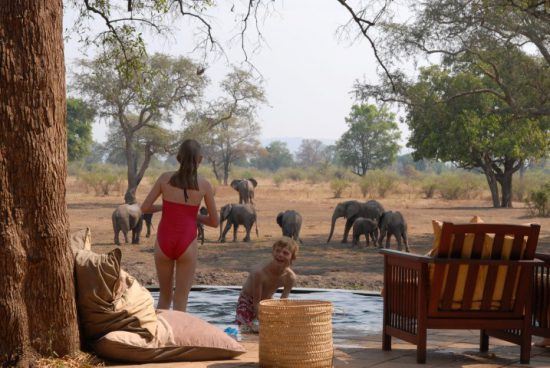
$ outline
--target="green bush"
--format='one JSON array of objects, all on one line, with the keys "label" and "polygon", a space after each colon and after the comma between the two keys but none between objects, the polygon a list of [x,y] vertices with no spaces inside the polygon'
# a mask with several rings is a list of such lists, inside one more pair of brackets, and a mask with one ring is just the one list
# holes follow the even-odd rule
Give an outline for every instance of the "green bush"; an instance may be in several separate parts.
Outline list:
[{"label": "green bush", "polygon": [[286,179],[294,181],[301,181],[305,179],[305,174],[303,170],[298,168],[285,168],[278,171],[276,172],[281,175]]},{"label": "green bush", "polygon": [[277,173],[275,174],[274,174],[272,179],[274,183],[277,188],[280,188],[285,179],[284,176],[278,173]]},{"label": "green bush", "polygon": [[523,177],[514,177],[512,188],[512,192],[513,200],[518,201],[523,201],[527,200],[526,196],[531,192],[537,190],[546,183],[550,182],[550,175],[541,170],[530,170],[525,173]]},{"label": "green bush", "polygon": [[546,183],[538,189],[530,192],[525,202],[528,208],[531,215],[536,216],[545,217],[550,215],[550,183]]},{"label": "green bush", "polygon": [[436,192],[438,185],[437,177],[433,175],[427,175],[421,180],[421,184],[420,184],[423,195],[424,194],[425,198],[433,198]]},{"label": "green bush", "polygon": [[461,171],[457,171],[455,172],[448,172],[441,175],[437,181],[437,188],[440,193],[442,198],[449,200],[464,199],[471,199],[479,196],[483,188],[485,179],[482,175]]},{"label": "green bush", "polygon": [[97,196],[104,195],[109,195],[112,190],[115,190],[120,192],[124,182],[125,174],[124,168],[106,164],[93,164],[89,171],[85,170],[81,170],[78,176],[86,185],[93,188]]},{"label": "green bush", "polygon": [[391,172],[380,170],[369,170],[365,175],[359,182],[359,187],[363,196],[366,197],[368,193],[375,194],[380,197],[384,198],[391,192],[395,189],[399,180],[397,174]]},{"label": "green bush", "polygon": [[334,198],[341,198],[343,191],[350,186],[350,184],[347,180],[341,179],[333,179],[330,183],[330,187],[333,192],[334,196]]}]

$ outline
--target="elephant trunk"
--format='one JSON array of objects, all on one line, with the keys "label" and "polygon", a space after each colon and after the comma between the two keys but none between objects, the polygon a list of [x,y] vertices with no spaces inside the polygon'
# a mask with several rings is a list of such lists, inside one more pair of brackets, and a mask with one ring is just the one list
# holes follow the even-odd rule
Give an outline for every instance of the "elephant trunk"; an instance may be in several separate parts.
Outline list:
[{"label": "elephant trunk", "polygon": [[330,242],[331,239],[334,231],[336,219],[340,217],[337,213],[334,213],[332,217],[331,227],[328,239],[327,238],[327,243]]}]

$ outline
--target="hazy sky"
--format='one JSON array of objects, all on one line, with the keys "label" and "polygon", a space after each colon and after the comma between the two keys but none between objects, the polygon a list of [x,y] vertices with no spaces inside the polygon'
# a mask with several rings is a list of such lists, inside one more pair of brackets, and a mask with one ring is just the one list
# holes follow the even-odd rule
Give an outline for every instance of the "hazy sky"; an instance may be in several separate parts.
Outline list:
[{"label": "hazy sky", "polygon": [[[372,52],[367,43],[361,40],[351,45],[349,41],[337,41],[336,29],[349,19],[346,10],[334,0],[289,0],[275,2],[276,13],[272,14],[261,27],[266,43],[250,59],[263,76],[268,103],[259,110],[258,118],[262,127],[261,138],[294,137],[337,139],[347,128],[344,119],[348,114],[354,101],[350,92],[356,79],[375,81],[377,68]],[[148,51],[195,57],[183,44],[189,45],[190,24],[181,20],[180,30],[170,39],[155,38]],[[210,61],[207,73],[214,84],[219,82],[228,70],[224,58],[214,62]],[[86,56],[80,52],[81,46],[73,39],[66,42],[65,50],[68,72],[74,58]],[[236,23],[227,16],[227,9],[218,11],[219,16],[212,20],[215,27],[228,30]],[[243,59],[239,43],[229,47],[226,43],[225,48],[230,60],[236,64]],[[106,127],[102,124],[94,124],[94,139],[101,141],[105,139]],[[72,20],[73,14],[68,12],[65,17],[67,26]]]}]

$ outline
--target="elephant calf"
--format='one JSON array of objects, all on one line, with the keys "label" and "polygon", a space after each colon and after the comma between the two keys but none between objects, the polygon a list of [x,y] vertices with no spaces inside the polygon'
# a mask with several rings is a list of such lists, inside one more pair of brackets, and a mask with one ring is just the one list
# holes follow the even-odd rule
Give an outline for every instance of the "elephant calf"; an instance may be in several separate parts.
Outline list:
[{"label": "elephant calf", "polygon": [[[205,240],[204,233],[204,225],[201,223],[197,221],[197,240],[199,240],[201,245],[204,243],[204,238]],[[200,214],[203,215],[208,215],[208,211],[205,207],[201,207],[199,211]]]},{"label": "elephant calf", "polygon": [[[238,226],[243,225],[246,231],[246,235],[243,241],[250,242],[250,232],[254,224],[256,224],[256,234],[258,237],[258,230],[256,221],[257,217],[256,212],[253,205],[247,204],[227,204],[220,209],[220,235],[219,242],[225,242],[225,237],[230,228],[233,226],[233,241],[236,241]],[[222,233],[223,222],[227,220],[225,228]]]},{"label": "elephant calf", "polygon": [[302,216],[297,212],[293,210],[288,210],[284,212],[280,212],[277,216],[276,219],[277,224],[281,227],[282,231],[282,235],[293,238],[294,240],[302,242],[299,236],[300,231],[302,223]]},{"label": "elephant calf", "polygon": [[230,186],[239,193],[239,204],[249,204],[247,203],[253,204],[254,194],[254,190],[257,186],[257,181],[253,178],[246,179],[236,179],[231,182]]},{"label": "elephant calf", "polygon": [[398,250],[401,251],[402,249],[402,240],[403,240],[405,247],[406,252],[410,252],[407,239],[407,225],[405,220],[402,214],[398,212],[387,211],[382,215],[380,225],[380,235],[378,243],[380,248],[382,248],[382,242],[387,235],[386,242],[386,248],[390,248],[390,239],[393,234],[397,240],[398,246]]},{"label": "elephant calf", "polygon": [[352,246],[358,245],[361,235],[365,235],[366,239],[366,246],[368,247],[370,244],[370,240],[371,238],[375,247],[377,243],[378,233],[378,222],[375,220],[370,218],[358,217],[353,223],[352,231],[352,235],[353,239]]},{"label": "elephant calf", "polygon": [[116,208],[112,215],[112,221],[114,233],[114,242],[116,245],[120,245],[119,234],[122,231],[124,237],[125,243],[128,243],[128,232],[132,230],[132,244],[139,244],[143,224],[144,220],[147,228],[146,237],[150,237],[152,218],[153,214],[142,214],[139,204],[122,204]]}]

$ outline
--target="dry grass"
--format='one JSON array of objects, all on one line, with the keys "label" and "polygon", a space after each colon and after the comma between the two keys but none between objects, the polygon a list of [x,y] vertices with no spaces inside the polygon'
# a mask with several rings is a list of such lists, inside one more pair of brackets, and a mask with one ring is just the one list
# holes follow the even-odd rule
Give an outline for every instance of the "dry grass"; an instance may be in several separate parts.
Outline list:
[{"label": "dry grass", "polygon": [[36,362],[35,367],[42,368],[79,368],[100,367],[104,367],[105,365],[103,361],[97,357],[93,355],[83,352],[81,352],[74,356],[69,356],[61,358],[42,358]]}]

